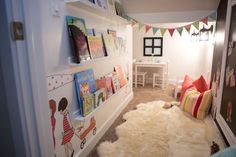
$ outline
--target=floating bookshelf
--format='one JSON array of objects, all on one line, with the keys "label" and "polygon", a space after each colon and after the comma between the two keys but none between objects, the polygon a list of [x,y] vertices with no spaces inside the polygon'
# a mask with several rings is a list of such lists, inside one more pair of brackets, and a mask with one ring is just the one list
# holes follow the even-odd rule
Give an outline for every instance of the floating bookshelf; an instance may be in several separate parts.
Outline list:
[{"label": "floating bookshelf", "polygon": [[120,92],[124,90],[129,86],[129,82],[127,82],[125,86],[124,86],[111,96],[106,100],[99,106],[96,108],[94,108],[94,110],[86,116],[84,117],[80,115],[77,116],[73,119],[80,121],[84,121],[86,119],[90,119],[94,114],[96,112],[102,107],[100,106],[103,106],[108,103],[108,102],[112,100],[112,98],[119,94]]},{"label": "floating bookshelf", "polygon": [[119,23],[128,24],[128,20],[115,14],[114,14],[107,9],[102,8],[91,2],[87,0],[64,0],[65,3],[76,7],[78,8],[94,14],[105,18]]}]

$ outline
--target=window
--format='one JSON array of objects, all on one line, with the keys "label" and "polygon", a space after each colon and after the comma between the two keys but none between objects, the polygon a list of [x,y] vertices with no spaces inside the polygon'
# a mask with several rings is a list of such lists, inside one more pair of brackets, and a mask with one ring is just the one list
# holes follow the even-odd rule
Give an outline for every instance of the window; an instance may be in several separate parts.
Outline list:
[{"label": "window", "polygon": [[162,56],[162,50],[163,38],[161,37],[145,37],[144,40],[144,56]]}]

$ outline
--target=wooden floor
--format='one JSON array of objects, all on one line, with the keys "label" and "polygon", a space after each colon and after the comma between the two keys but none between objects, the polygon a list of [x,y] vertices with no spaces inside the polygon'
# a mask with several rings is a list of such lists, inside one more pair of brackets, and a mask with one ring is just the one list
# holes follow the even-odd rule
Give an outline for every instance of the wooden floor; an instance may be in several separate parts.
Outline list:
[{"label": "wooden floor", "polygon": [[144,87],[138,86],[140,87],[136,88],[133,89],[134,93],[134,97],[133,99],[122,112],[112,125],[107,131],[97,144],[93,150],[89,153],[88,157],[97,157],[99,156],[96,149],[99,145],[100,143],[105,141],[109,141],[113,142],[117,140],[117,138],[115,130],[116,126],[117,126],[124,122],[123,118],[122,118],[125,113],[131,110],[134,110],[139,103],[144,103],[152,101],[160,100],[167,101],[171,101],[175,100],[173,96],[174,90],[173,86],[168,86],[166,89],[162,90],[159,88],[158,87],[154,88],[153,89],[151,85],[147,85]]}]

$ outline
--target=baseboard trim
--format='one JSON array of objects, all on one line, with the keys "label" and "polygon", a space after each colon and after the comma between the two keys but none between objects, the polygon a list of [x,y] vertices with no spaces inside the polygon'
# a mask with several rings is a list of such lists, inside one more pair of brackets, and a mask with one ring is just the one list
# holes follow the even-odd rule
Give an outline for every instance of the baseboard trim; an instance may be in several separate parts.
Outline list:
[{"label": "baseboard trim", "polygon": [[114,122],[118,117],[123,110],[133,98],[133,92],[130,92],[128,96],[126,98],[116,110],[105,122],[97,132],[96,135],[87,142],[87,146],[82,150],[81,151],[81,152],[77,154],[77,157],[82,157],[87,156],[90,152],[96,145],[97,143],[102,137]]}]

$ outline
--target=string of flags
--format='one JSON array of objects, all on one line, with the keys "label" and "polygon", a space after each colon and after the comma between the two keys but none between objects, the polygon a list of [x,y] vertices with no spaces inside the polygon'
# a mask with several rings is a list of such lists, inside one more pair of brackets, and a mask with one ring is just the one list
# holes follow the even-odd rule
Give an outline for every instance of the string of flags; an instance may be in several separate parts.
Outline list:
[{"label": "string of flags", "polygon": [[170,28],[164,28],[149,26],[151,25],[144,24],[128,16],[127,15],[127,20],[131,23],[132,27],[138,25],[138,29],[141,30],[144,26],[145,28],[145,33],[147,33],[152,30],[153,35],[155,35],[158,31],[159,30],[162,36],[168,31],[171,37],[173,36],[174,32],[178,32],[181,37],[184,29],[187,31],[188,35],[189,34],[192,27],[193,27],[198,30],[199,30],[200,23],[202,23],[206,25],[208,25],[208,21],[211,20],[215,21],[217,18],[217,13],[215,12],[211,13],[213,14],[208,15],[208,16],[194,22],[180,27]]}]

